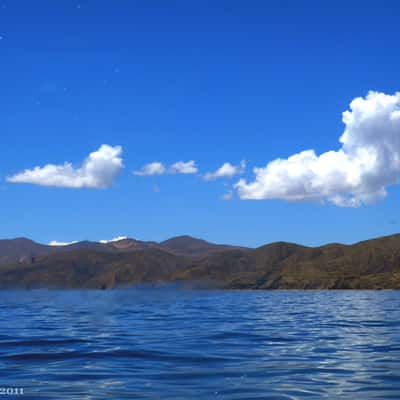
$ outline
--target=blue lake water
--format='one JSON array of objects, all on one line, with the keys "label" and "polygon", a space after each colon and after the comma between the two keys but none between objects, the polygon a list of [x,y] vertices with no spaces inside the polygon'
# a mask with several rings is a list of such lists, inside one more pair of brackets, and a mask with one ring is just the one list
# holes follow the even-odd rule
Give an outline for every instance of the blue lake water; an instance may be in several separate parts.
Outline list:
[{"label": "blue lake water", "polygon": [[106,291],[0,291],[0,388],[23,388],[25,394],[11,397],[27,399],[129,399],[308,399],[400,399],[400,291],[197,291],[147,288]]}]

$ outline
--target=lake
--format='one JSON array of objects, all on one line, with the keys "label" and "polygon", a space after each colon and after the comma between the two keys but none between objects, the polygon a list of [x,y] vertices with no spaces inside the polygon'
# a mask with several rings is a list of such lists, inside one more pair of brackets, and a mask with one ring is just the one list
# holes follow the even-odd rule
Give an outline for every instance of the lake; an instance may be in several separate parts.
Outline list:
[{"label": "lake", "polygon": [[0,389],[22,399],[107,399],[285,399],[400,399],[400,291],[194,291],[171,288],[137,288],[105,291],[60,291],[44,290],[0,292]]}]

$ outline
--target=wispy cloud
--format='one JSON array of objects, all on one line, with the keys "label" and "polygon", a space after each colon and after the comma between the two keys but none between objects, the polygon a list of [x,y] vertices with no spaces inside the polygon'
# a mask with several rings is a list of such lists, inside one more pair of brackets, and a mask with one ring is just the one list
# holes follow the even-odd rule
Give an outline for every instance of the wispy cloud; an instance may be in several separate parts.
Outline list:
[{"label": "wispy cloud", "polygon": [[49,246],[66,246],[71,245],[79,242],[75,241],[69,242],[59,242],[55,240],[48,243]]},{"label": "wispy cloud", "polygon": [[229,191],[222,195],[221,198],[223,200],[228,201],[233,199],[234,195],[234,194],[233,190],[229,190]]},{"label": "wispy cloud", "polygon": [[[66,242],[60,242],[55,240],[48,243],[49,246],[68,246],[74,244],[79,243],[78,241]],[[108,240],[99,240],[98,243],[105,244],[116,242],[127,239],[127,237],[125,236],[121,236]]]},{"label": "wispy cloud", "polygon": [[13,183],[27,183],[44,186],[48,186],[72,188],[105,188],[110,187],[123,166],[123,161],[121,157],[122,151],[122,146],[117,146],[113,147],[108,145],[102,145],[98,150],[89,154],[80,167],[76,168],[69,162],[60,165],[48,164],[42,167],[37,166],[32,169],[28,169],[22,172],[7,178],[7,181]]},{"label": "wispy cloud", "polygon": [[168,174],[194,174],[198,172],[198,169],[194,160],[188,161],[180,161],[176,162],[169,166],[167,166],[161,162],[157,161],[146,164],[138,170],[133,172],[134,175],[141,176],[148,176]]},{"label": "wispy cloud", "polygon": [[292,201],[326,201],[342,207],[356,207],[376,201],[386,196],[386,186],[399,183],[400,171],[400,92],[390,95],[377,92],[369,92],[365,98],[355,98],[350,104],[350,110],[344,112],[342,119],[345,125],[345,130],[340,138],[341,148],[336,151],[329,151],[317,156],[314,150],[306,150],[293,155],[286,159],[277,159],[270,162],[264,167],[254,168],[255,180],[251,182],[242,179],[235,185],[241,199],[280,199]]},{"label": "wispy cloud", "polygon": [[213,172],[209,172],[204,175],[204,180],[213,180],[221,178],[230,178],[236,175],[241,174],[245,171],[246,165],[246,161],[242,160],[239,165],[234,165],[228,162],[225,163],[215,171]]},{"label": "wispy cloud", "polygon": [[194,174],[198,172],[198,169],[194,160],[191,160],[186,162],[182,161],[179,161],[171,165],[169,169],[169,172],[175,174]]},{"label": "wispy cloud", "polygon": [[108,240],[101,240],[98,242],[104,244],[116,242],[127,239],[127,237],[125,236],[121,236]]},{"label": "wispy cloud", "polygon": [[134,175],[140,176],[144,176],[161,175],[165,173],[166,169],[163,163],[156,161],[157,162],[152,162],[144,165],[140,170],[136,171],[133,172]]}]

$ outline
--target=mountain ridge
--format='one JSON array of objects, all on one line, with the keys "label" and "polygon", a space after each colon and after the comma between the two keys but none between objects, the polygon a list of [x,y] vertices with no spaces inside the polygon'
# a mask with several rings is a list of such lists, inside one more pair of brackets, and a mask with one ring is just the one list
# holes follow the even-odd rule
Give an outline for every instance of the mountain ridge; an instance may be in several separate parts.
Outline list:
[{"label": "mountain ridge", "polygon": [[30,288],[36,287],[91,288],[106,289],[120,286],[146,283],[157,284],[164,283],[199,284],[203,287],[227,289],[400,289],[400,233],[362,241],[349,245],[334,243],[313,247],[279,241],[252,249],[226,245],[219,245],[187,236],[180,236],[158,243],[126,239],[116,242],[102,244],[95,242],[80,242],[64,247],[59,247],[46,253],[52,247],[38,244],[28,239],[0,240],[0,261],[18,255],[18,245],[25,253],[31,248],[36,250],[36,255],[0,264],[0,287],[5,288],[13,287]]},{"label": "mountain ridge", "polygon": [[[210,252],[239,247],[235,246],[220,244],[216,244],[186,235],[182,236],[176,236],[161,242],[149,241],[145,241],[129,238],[123,238],[119,240],[112,241],[108,241],[104,243],[85,240],[64,245],[54,245],[38,243],[28,238],[21,237],[13,239],[4,239],[0,240],[0,265],[10,264],[16,262],[30,262],[36,257],[50,254],[61,253],[83,249],[89,249],[101,252],[126,252],[159,248],[176,255],[187,256],[201,256]],[[245,249],[244,246],[239,248]]]}]

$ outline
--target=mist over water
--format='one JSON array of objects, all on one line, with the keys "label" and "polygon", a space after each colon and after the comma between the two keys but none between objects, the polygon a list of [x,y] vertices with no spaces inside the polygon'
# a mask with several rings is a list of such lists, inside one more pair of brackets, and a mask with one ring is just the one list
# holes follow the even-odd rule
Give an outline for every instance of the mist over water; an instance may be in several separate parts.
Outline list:
[{"label": "mist over water", "polygon": [[0,387],[24,388],[23,399],[85,398],[90,399],[118,398],[171,399],[300,399],[308,398],[345,399],[400,399],[400,291],[206,291],[151,287],[105,291],[57,291],[45,290],[0,292]]}]

